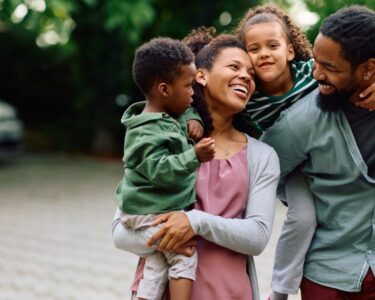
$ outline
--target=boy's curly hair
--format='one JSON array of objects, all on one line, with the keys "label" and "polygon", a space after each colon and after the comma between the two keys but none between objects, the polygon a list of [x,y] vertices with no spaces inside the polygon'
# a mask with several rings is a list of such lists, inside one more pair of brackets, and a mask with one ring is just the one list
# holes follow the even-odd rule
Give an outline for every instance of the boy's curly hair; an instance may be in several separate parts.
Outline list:
[{"label": "boy's curly hair", "polygon": [[306,61],[312,58],[312,47],[305,34],[301,30],[282,9],[274,5],[263,5],[250,8],[240,22],[235,30],[235,33],[242,42],[245,43],[245,35],[246,31],[251,25],[270,22],[273,21],[278,21],[284,30],[290,43],[292,44],[295,52],[295,61]]},{"label": "boy's curly hair", "polygon": [[158,37],[152,39],[138,48],[136,50],[132,68],[133,76],[135,82],[143,94],[147,95],[158,80],[164,81],[168,83],[173,83],[176,78],[180,75],[181,67],[185,65],[189,65],[194,62],[194,55],[190,49],[183,43],[181,41],[165,37]]}]

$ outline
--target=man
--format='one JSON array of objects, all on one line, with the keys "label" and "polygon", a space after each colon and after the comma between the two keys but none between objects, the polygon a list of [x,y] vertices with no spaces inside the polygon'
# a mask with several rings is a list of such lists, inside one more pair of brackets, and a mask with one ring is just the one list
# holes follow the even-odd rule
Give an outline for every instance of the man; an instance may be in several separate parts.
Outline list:
[{"label": "man", "polygon": [[314,78],[319,82],[319,91],[313,92],[284,112],[277,122],[264,135],[262,139],[277,151],[280,159],[281,169],[280,191],[283,191],[286,176],[298,167],[307,178],[310,189],[314,196],[317,220],[318,224],[305,260],[304,273],[301,289],[303,300],[342,300],[346,299],[375,300],[375,112],[357,107],[355,102],[360,92],[375,82],[375,12],[364,7],[352,6],[340,10],[326,19],[314,44]]}]

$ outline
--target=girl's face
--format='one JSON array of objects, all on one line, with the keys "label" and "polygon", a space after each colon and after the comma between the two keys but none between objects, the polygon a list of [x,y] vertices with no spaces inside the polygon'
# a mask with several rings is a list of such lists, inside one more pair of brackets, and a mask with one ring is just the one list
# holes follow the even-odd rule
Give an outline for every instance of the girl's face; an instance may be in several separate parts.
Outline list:
[{"label": "girl's face", "polygon": [[281,24],[276,21],[271,21],[271,22],[255,24],[250,26],[245,33],[245,40],[246,48],[254,67],[255,75],[261,83],[270,84],[279,84],[289,79],[293,84],[293,79],[290,71],[289,62],[293,60],[294,56],[294,50],[292,45],[288,41],[286,34],[283,29]]},{"label": "girl's face", "polygon": [[249,57],[246,52],[238,48],[225,48],[217,56],[210,71],[199,69],[197,75],[197,81],[205,86],[204,90],[205,98],[208,108],[211,112],[220,109],[222,113],[226,113],[229,115],[242,111],[255,89],[255,86],[253,78],[253,68]]}]

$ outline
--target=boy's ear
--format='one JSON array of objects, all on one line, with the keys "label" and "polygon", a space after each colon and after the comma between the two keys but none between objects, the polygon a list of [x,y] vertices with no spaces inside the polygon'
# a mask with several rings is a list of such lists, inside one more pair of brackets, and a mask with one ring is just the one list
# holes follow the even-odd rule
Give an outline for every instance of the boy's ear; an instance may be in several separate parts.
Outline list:
[{"label": "boy's ear", "polygon": [[293,60],[295,57],[295,53],[294,48],[292,44],[288,44],[288,50],[287,48],[288,52],[287,59],[289,62]]},{"label": "boy's ear", "polygon": [[158,84],[157,88],[159,93],[164,97],[168,97],[169,93],[169,87],[167,83],[163,82],[162,82]]},{"label": "boy's ear", "polygon": [[197,69],[196,76],[196,81],[203,86],[206,86],[207,81],[207,77],[208,77],[205,70],[203,69]]}]

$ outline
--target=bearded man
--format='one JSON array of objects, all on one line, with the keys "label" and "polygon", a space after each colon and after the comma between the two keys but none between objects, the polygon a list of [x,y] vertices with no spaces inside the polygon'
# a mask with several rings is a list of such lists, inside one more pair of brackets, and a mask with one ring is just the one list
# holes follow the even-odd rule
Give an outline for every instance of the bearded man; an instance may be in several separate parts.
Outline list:
[{"label": "bearded man", "polygon": [[[375,111],[369,111],[355,105],[360,92],[375,82],[375,11],[359,6],[351,6],[340,10],[325,20],[314,43],[314,78],[319,82],[319,88],[282,113],[278,120],[263,136],[262,140],[272,146],[279,155],[281,167],[280,192],[281,199],[285,194],[285,178],[296,169],[300,169],[307,179],[309,188],[314,198],[317,226],[305,258],[304,275],[301,286],[302,300],[375,300]],[[300,216],[303,221],[303,211]]]}]

